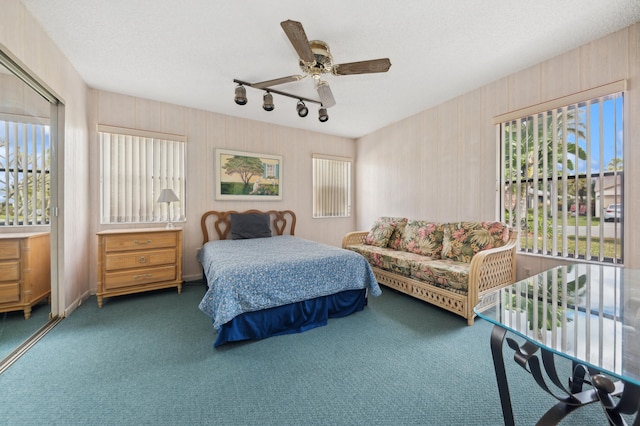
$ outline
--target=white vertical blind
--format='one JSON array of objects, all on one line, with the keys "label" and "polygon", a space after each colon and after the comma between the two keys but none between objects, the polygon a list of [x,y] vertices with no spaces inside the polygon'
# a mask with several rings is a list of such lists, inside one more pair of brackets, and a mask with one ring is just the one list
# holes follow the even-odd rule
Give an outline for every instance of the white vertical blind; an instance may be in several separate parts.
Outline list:
[{"label": "white vertical blind", "polygon": [[599,262],[622,263],[622,216],[613,218],[612,224],[605,223],[605,208],[610,204],[622,204],[623,196],[622,112],[623,106],[623,92],[593,98],[502,122],[499,126],[503,149],[504,203],[504,215],[507,222],[520,229],[519,247],[521,251],[537,254]]},{"label": "white vertical blind", "polygon": [[[178,221],[185,220],[185,175],[186,145],[184,137],[175,135],[158,134],[136,130],[115,128],[107,126],[98,126],[101,149],[101,188],[102,194],[101,223],[134,223],[161,222],[169,220]],[[156,203],[161,190],[166,188],[172,189],[181,201],[173,203]]]},{"label": "white vertical blind", "polygon": [[0,119],[0,226],[48,225],[50,219],[48,210],[50,195],[50,180],[49,169],[51,153],[49,135],[49,125],[41,123],[42,119],[6,114],[1,114]]},{"label": "white vertical blind", "polygon": [[313,154],[313,218],[330,217],[348,217],[351,213],[351,159],[347,158],[328,156],[317,154]]}]

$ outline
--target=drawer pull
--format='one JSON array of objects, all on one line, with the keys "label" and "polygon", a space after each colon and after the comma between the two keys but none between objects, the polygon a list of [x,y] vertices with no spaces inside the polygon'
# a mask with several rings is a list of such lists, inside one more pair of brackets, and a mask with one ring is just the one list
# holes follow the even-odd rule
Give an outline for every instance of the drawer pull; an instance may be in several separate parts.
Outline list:
[{"label": "drawer pull", "polygon": [[152,276],[151,272],[146,274],[136,275],[133,276],[133,279],[146,278],[151,278]]},{"label": "drawer pull", "polygon": [[138,245],[149,244],[153,241],[150,239],[149,239],[145,241],[134,240],[134,244]]},{"label": "drawer pull", "polygon": [[142,255],[139,259],[139,263],[143,264],[146,263],[147,259],[143,256]]}]

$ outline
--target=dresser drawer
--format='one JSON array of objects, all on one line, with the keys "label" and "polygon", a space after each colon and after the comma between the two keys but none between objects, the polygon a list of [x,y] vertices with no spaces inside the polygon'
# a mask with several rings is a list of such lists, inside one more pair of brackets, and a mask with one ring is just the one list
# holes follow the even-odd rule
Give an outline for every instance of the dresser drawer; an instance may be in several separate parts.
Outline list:
[{"label": "dresser drawer", "polygon": [[0,282],[13,281],[18,281],[20,278],[20,260],[14,260],[12,261],[4,261],[0,262]]},{"label": "dresser drawer", "polygon": [[170,232],[164,232],[150,233],[131,233],[115,235],[109,235],[104,237],[104,247],[106,252],[124,251],[133,250],[143,250],[159,248],[172,247],[176,247],[176,233]]},{"label": "dresser drawer", "polygon": [[144,267],[149,267],[161,265],[172,264],[176,263],[176,248],[171,249],[155,250],[149,250],[125,253],[110,253],[105,255],[105,270],[108,271]]},{"label": "dresser drawer", "polygon": [[20,242],[17,240],[0,240],[0,260],[19,259],[20,257]]},{"label": "dresser drawer", "polygon": [[20,287],[18,282],[12,283],[0,284],[0,304],[7,303],[14,303],[20,301]]},{"label": "dresser drawer", "polygon": [[153,268],[143,268],[126,271],[105,273],[104,285],[106,290],[132,286],[137,286],[151,283],[176,280],[176,266],[175,265]]}]

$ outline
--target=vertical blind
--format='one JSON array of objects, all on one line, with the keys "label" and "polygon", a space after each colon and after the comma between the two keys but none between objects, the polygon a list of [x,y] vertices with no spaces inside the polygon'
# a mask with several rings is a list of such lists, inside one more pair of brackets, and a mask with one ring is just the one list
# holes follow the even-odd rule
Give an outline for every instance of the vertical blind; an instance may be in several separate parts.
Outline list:
[{"label": "vertical blind", "polygon": [[622,209],[611,218],[606,216],[607,205],[616,204],[622,206],[624,187],[623,183],[624,165],[622,150],[623,140],[622,118],[623,114],[623,92],[618,92],[503,121],[499,125],[503,150],[504,216],[509,224],[520,229],[519,247],[521,251],[550,256],[611,263],[623,263],[623,230]]},{"label": "vertical blind", "polygon": [[[101,223],[132,223],[161,222],[169,220],[178,221],[185,220],[185,159],[186,145],[184,137],[175,135],[158,134],[127,129],[122,129],[105,126],[98,126],[101,157]],[[178,202],[166,204],[156,202],[161,192],[165,188],[172,189],[179,198]]]},{"label": "vertical blind", "polygon": [[2,115],[0,119],[0,226],[37,225],[47,225],[50,221],[49,211],[50,193],[50,174],[51,152],[50,129],[48,124],[42,124],[35,119],[28,121],[28,117],[23,117],[18,121],[8,115]]},{"label": "vertical blind", "polygon": [[330,217],[348,217],[351,213],[351,159],[346,158],[313,154],[313,218]]}]

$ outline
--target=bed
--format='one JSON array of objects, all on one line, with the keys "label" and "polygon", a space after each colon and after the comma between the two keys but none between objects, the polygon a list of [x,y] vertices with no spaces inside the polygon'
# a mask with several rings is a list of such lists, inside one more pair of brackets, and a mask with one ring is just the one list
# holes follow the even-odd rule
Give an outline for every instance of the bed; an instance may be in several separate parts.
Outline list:
[{"label": "bed", "polygon": [[233,341],[256,340],[278,335],[302,332],[326,325],[329,318],[343,317],[365,309],[368,294],[376,296],[382,293],[368,262],[355,252],[301,238],[294,236],[296,217],[293,211],[269,211],[249,210],[244,212],[230,211],[208,211],[202,217],[203,246],[196,255],[203,268],[208,290],[198,306],[211,320],[217,333],[214,347]]}]

